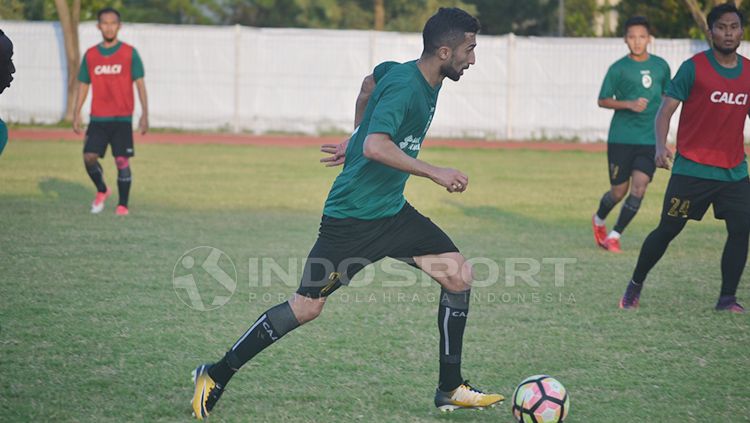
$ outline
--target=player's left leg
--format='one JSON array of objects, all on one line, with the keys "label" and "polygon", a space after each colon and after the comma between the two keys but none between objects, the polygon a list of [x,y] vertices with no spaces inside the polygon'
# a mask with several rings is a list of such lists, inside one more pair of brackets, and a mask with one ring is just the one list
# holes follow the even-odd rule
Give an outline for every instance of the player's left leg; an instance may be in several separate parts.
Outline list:
[{"label": "player's left leg", "polygon": [[624,202],[617,220],[616,224],[603,243],[605,248],[609,251],[617,253],[621,253],[620,242],[620,238],[625,229],[635,216],[639,209],[649,183],[651,179],[650,176],[638,170],[634,170],[631,177],[630,192]]},{"label": "player's left leg", "polygon": [[128,157],[122,156],[116,156],[115,158],[116,166],[118,170],[118,177],[117,181],[119,194],[119,202],[116,211],[117,215],[129,215],[128,205],[129,193],[132,180],[132,175]]},{"label": "player's left leg", "polygon": [[113,154],[118,172],[118,181],[119,201],[116,210],[116,215],[129,215],[129,210],[128,205],[129,197],[132,181],[132,172],[130,166],[129,159],[134,156],[132,122],[113,122],[113,133],[111,142]]},{"label": "player's left leg", "polygon": [[742,274],[747,261],[748,247],[748,242],[750,238],[750,215],[738,212],[730,212],[725,215],[726,230],[728,234],[721,261],[722,283],[720,297],[716,306],[716,310],[725,310],[737,313],[744,313],[744,308],[737,302],[736,295],[737,288]]},{"label": "player's left leg", "polygon": [[441,290],[438,311],[438,326],[440,335],[439,356],[440,371],[439,376],[439,385],[436,391],[435,404],[441,411],[451,411],[462,408],[481,408],[493,406],[504,400],[503,396],[496,394],[487,394],[469,385],[461,376],[461,363],[464,332],[469,311],[469,303],[473,274],[471,266],[459,252],[450,252],[441,254],[414,257],[415,264],[441,285]]}]

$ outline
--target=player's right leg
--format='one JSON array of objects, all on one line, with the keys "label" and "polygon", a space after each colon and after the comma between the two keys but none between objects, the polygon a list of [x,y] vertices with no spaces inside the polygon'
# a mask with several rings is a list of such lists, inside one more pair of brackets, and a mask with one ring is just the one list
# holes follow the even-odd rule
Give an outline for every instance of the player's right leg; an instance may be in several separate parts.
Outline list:
[{"label": "player's right leg", "polygon": [[[319,237],[310,252],[304,268],[299,289],[290,300],[273,307],[262,314],[218,362],[200,366],[195,371],[201,376],[194,379],[195,389],[192,401],[193,411],[196,418],[203,419],[210,413],[233,375],[244,365],[259,353],[296,328],[316,318],[322,311],[327,297],[334,292],[363,266],[362,262],[349,266],[339,274],[337,270],[342,261],[349,257],[356,257],[359,245],[369,245],[369,242],[362,242],[361,234],[369,230],[362,225],[352,224],[346,219],[334,219],[323,216]],[[378,234],[377,227],[373,227],[370,231],[374,237]]]},{"label": "player's right leg", "polygon": [[326,298],[311,298],[295,293],[291,299],[266,310],[226,353],[222,359],[212,364],[203,364],[197,367],[192,374],[195,386],[194,395],[191,402],[194,416],[200,420],[208,416],[222,395],[227,384],[233,375],[244,365],[259,353],[277,341],[286,334],[317,317],[322,311]]},{"label": "player's right leg", "polygon": [[670,243],[682,230],[689,219],[700,220],[710,205],[715,185],[714,181],[680,175],[672,174],[665,194],[660,223],[657,228],[648,235],[642,246],[634,273],[619,304],[620,308],[626,309],[637,308],[639,303],[640,294],[647,276],[650,271],[662,257]]},{"label": "player's right leg", "polygon": [[607,153],[610,184],[610,190],[604,193],[600,200],[599,206],[592,218],[592,227],[596,244],[604,249],[604,242],[607,236],[607,232],[605,221],[608,215],[611,211],[622,199],[628,191],[630,178],[630,161],[627,145],[613,143],[608,145]]},{"label": "player's right leg", "polygon": [[97,193],[91,205],[91,213],[100,213],[104,208],[104,203],[111,193],[104,182],[103,175],[103,171],[98,159],[104,156],[108,142],[108,136],[105,129],[100,122],[91,122],[88,127],[86,133],[83,152],[84,165],[89,176],[97,189]]}]

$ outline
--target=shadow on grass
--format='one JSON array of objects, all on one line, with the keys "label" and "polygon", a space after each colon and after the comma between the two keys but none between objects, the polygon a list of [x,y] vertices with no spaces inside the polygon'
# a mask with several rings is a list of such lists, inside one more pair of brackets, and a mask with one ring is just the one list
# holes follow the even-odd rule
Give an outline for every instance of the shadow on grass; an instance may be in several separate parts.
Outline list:
[{"label": "shadow on grass", "polygon": [[93,196],[93,191],[85,187],[81,184],[56,178],[48,178],[40,181],[38,185],[41,192],[46,198],[62,200],[66,202],[73,202],[80,203],[89,201]]}]

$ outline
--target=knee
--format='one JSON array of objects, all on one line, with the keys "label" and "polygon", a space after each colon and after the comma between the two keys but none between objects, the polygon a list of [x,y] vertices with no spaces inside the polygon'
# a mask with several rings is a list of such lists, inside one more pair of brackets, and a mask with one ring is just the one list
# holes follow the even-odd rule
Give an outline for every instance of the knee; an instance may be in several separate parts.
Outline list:
[{"label": "knee", "polygon": [[447,278],[444,288],[451,292],[458,293],[467,291],[471,289],[474,278],[474,274],[473,269],[470,263],[464,260],[460,265],[458,271]]},{"label": "knee", "polygon": [[626,186],[616,186],[612,187],[611,191],[610,191],[612,199],[613,199],[615,203],[619,203],[623,198],[627,192],[628,188],[627,184]]},{"label": "knee", "polygon": [[726,224],[728,235],[731,237],[748,237],[750,234],[750,216],[743,214],[733,214],[726,217]]},{"label": "knee", "polygon": [[92,154],[86,153],[83,157],[84,163],[86,167],[91,167],[96,165],[98,160],[98,156],[96,154]]},{"label": "knee", "polygon": [[630,191],[630,195],[637,198],[642,199],[645,195],[648,184],[633,184]]},{"label": "knee", "polygon": [[295,294],[294,299],[290,303],[294,315],[300,325],[302,325],[315,319],[321,314],[325,303],[325,299],[318,299],[305,297]]},{"label": "knee", "polygon": [[118,170],[122,170],[128,168],[129,166],[129,161],[128,157],[122,156],[116,156],[115,159],[116,166]]}]

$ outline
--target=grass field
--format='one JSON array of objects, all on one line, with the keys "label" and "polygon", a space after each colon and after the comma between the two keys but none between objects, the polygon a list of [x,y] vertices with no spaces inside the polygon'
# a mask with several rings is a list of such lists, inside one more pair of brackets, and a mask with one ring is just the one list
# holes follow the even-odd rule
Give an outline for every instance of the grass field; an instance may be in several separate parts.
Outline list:
[{"label": "grass field", "polygon": [[[115,194],[101,216],[87,212],[94,192],[81,163],[80,144],[68,142],[25,142],[13,140],[0,159],[0,421],[189,421],[190,372],[198,363],[218,359],[259,314],[295,290],[277,276],[269,286],[258,286],[251,263],[256,259],[274,259],[278,264],[305,257],[316,236],[322,204],[337,170],[320,167],[316,149],[280,149],[240,146],[190,146],[140,145],[132,166],[131,217],[114,216]],[[571,392],[570,422],[750,422],[750,317],[715,313],[713,307],[720,285],[719,261],[725,237],[723,225],[711,217],[687,227],[649,277],[639,312],[623,312],[615,307],[634,266],[641,241],[656,224],[668,174],[660,170],[639,214],[623,236],[623,255],[611,255],[594,247],[588,221],[607,183],[604,155],[578,152],[482,151],[426,148],[420,158],[465,170],[472,178],[468,192],[452,195],[426,180],[411,179],[405,193],[412,204],[444,228],[467,256],[489,258],[501,264],[499,282],[476,288],[465,339],[463,375],[480,387],[510,396],[517,382],[536,373],[555,375]],[[374,281],[338,290],[318,320],[286,337],[240,371],[210,418],[214,421],[512,422],[509,402],[493,410],[440,415],[431,403],[437,377],[436,285],[386,283],[394,279],[377,266]],[[222,249],[237,268],[237,288],[229,302],[213,311],[199,311],[185,304],[186,295],[173,287],[173,271],[183,253],[201,245]],[[506,258],[540,262],[545,258],[576,259],[565,267],[564,283],[555,285],[554,267],[544,263],[533,284],[510,278]],[[218,291],[208,278],[198,280],[205,301]],[[109,156],[104,161],[107,182],[115,189],[114,164]],[[747,273],[737,295],[750,303]],[[488,279],[487,265],[478,267],[478,278]]]}]

